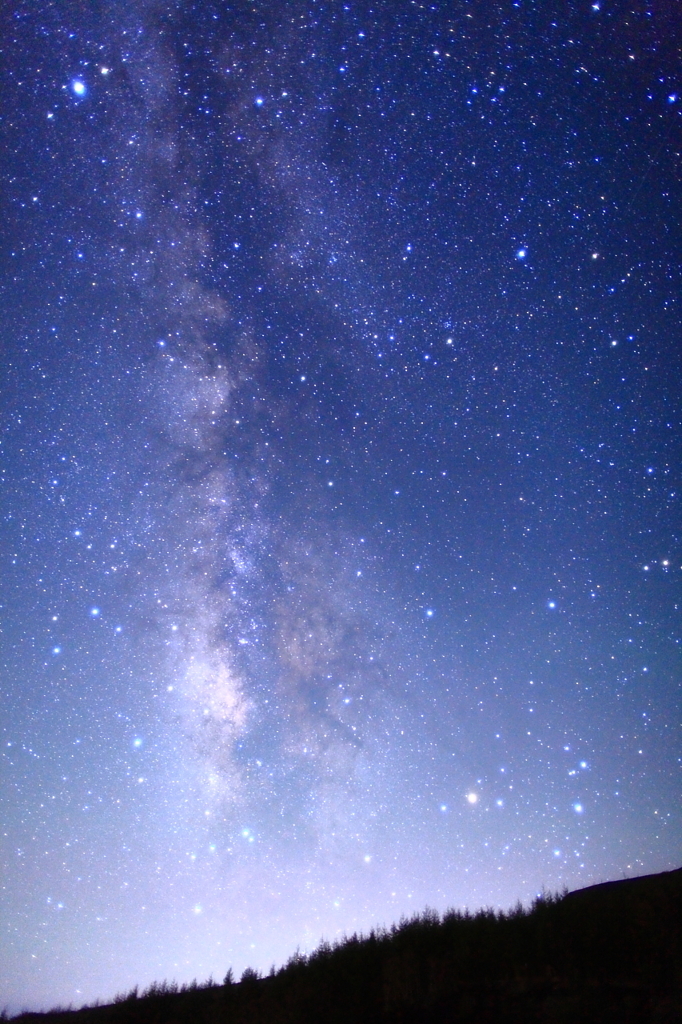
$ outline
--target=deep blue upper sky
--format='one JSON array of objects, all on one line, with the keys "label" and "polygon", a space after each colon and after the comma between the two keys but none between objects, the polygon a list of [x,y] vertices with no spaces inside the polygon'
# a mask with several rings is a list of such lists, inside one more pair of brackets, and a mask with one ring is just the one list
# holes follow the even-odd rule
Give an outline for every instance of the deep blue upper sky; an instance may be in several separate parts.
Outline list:
[{"label": "deep blue upper sky", "polygon": [[680,244],[682,109],[679,12],[673,2],[352,3],[24,3],[5,8],[1,33],[2,229],[2,940],[0,1002],[14,1009],[107,998],[136,983],[268,966],[318,942],[430,906],[506,906],[549,890],[680,865]]}]

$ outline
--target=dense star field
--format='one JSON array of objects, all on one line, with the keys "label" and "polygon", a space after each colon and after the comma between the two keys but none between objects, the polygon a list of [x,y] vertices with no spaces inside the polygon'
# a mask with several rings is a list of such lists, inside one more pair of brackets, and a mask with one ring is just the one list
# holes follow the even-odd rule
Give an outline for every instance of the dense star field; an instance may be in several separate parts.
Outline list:
[{"label": "dense star field", "polygon": [[508,906],[542,891],[679,867],[681,842],[679,393],[682,96],[679,10],[674,0],[359,2],[122,0],[111,4],[17,0],[2,12],[2,341],[2,811],[0,1002],[14,1009],[109,998],[132,985],[268,968],[294,951],[431,906]]}]

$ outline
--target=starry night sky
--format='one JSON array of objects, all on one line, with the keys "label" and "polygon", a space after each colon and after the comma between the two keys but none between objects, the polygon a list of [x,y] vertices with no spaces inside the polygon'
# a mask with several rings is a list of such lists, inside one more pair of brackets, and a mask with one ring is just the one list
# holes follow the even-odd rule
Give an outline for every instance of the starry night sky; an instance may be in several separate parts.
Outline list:
[{"label": "starry night sky", "polygon": [[531,0],[211,2],[21,0],[5,5],[1,29],[2,233],[2,870],[0,1003],[14,1009],[90,1001],[156,979],[189,980],[283,962],[292,952],[432,906],[508,906],[541,891],[677,867],[681,859],[679,394],[682,95],[679,9],[674,0]]}]

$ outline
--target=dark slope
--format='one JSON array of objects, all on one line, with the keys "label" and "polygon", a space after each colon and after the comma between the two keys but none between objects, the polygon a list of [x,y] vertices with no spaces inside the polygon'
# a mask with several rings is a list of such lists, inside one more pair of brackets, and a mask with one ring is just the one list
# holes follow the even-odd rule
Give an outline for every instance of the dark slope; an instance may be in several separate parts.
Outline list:
[{"label": "dark slope", "polygon": [[246,1024],[452,1024],[457,1022],[513,1024],[682,1024],[682,868],[671,872],[597,885],[559,897],[538,901],[530,911],[517,910],[503,916],[484,911],[473,917],[452,912],[441,919],[430,912],[389,931],[351,939],[334,947],[324,945],[308,958],[294,958],[279,972],[263,979],[251,974],[239,983],[128,997],[112,1005],[67,1012],[21,1015],[22,1024]]}]

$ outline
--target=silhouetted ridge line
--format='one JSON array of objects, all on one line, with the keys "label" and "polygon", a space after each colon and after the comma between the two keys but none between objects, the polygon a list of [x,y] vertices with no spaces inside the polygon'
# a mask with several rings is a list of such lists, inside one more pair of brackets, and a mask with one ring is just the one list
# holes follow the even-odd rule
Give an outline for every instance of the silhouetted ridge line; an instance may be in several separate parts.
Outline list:
[{"label": "silhouetted ridge line", "polygon": [[389,929],[381,929],[332,944],[324,942],[308,956],[296,952],[281,969],[263,977],[249,968],[236,983],[230,969],[222,983],[191,984],[155,983],[139,995],[137,988],[108,1005],[19,1015],[22,1024],[262,1024],[526,1024],[682,1024],[682,868],[669,872],[602,884],[560,895],[539,897],[528,911],[519,906],[506,913],[449,911],[442,916],[430,909]]}]

